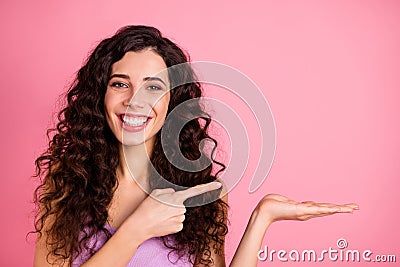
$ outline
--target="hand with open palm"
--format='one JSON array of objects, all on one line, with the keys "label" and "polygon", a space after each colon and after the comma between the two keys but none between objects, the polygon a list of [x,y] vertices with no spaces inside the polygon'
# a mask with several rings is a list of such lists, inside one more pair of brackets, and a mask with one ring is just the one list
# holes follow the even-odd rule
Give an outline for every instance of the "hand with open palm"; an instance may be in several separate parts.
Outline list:
[{"label": "hand with open palm", "polygon": [[347,204],[318,203],[311,201],[298,202],[281,195],[275,194],[268,194],[261,199],[252,214],[243,236],[230,265],[231,267],[252,266],[257,266],[258,260],[257,253],[261,246],[266,230],[273,222],[285,220],[295,220],[302,221],[318,217],[326,216],[338,213],[351,213],[355,210],[359,209],[358,205],[353,203]]},{"label": "hand with open palm", "polygon": [[318,203],[311,201],[298,202],[281,195],[275,194],[268,194],[260,200],[256,208],[256,209],[268,223],[284,220],[298,220],[302,221],[317,217],[328,216],[337,213],[351,213],[355,210],[359,209],[358,205],[354,203],[339,205],[341,204],[323,203]]}]

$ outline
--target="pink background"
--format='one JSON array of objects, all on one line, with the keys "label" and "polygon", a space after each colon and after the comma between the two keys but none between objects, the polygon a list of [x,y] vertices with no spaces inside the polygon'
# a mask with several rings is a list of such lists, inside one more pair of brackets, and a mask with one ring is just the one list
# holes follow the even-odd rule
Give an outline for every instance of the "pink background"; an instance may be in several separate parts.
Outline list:
[{"label": "pink background", "polygon": [[[155,26],[190,52],[193,60],[208,60],[223,63],[239,69],[259,85],[268,100],[275,118],[277,134],[276,156],[269,177],[255,194],[247,194],[251,170],[230,193],[231,225],[227,243],[227,257],[229,262],[238,243],[252,209],[263,195],[273,192],[283,194],[295,199],[345,203],[354,201],[360,204],[361,210],[352,215],[337,215],[305,222],[282,222],[274,224],[269,230],[263,242],[272,249],[312,249],[319,251],[331,247],[336,248],[336,239],[343,237],[349,242],[349,249],[370,249],[376,254],[395,254],[400,262],[399,200],[400,148],[399,102],[400,98],[400,3],[396,1],[209,1],[201,1],[201,5],[190,1],[17,1],[5,0],[0,3],[1,37],[0,49],[1,67],[0,113],[2,128],[0,141],[2,177],[0,181],[1,225],[0,266],[32,266],[34,244],[32,238],[25,239],[27,232],[32,229],[32,193],[36,183],[31,177],[34,171],[33,161],[46,146],[45,130],[52,124],[52,113],[58,110],[56,102],[91,49],[103,38],[112,34],[120,27],[127,24],[145,24]],[[306,263],[268,261],[258,266],[302,266]],[[307,263],[314,266],[331,266],[364,265],[326,261],[322,263]],[[254,168],[256,159],[252,158],[249,169]]]}]

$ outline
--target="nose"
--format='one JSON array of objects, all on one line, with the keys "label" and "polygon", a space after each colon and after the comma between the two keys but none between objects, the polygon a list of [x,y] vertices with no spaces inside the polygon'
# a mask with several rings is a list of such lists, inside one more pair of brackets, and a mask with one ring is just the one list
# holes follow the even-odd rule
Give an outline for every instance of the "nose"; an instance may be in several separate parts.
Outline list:
[{"label": "nose", "polygon": [[143,89],[142,89],[138,88],[140,89],[135,89],[129,90],[129,93],[126,98],[124,102],[124,105],[131,108],[135,109],[139,109],[144,107],[145,103],[144,95],[143,93]]}]

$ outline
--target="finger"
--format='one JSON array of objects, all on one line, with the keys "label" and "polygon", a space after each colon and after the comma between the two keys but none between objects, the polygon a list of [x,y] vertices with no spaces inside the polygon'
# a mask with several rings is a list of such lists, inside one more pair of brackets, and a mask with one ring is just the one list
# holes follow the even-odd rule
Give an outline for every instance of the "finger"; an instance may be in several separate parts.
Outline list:
[{"label": "finger", "polygon": [[179,206],[181,207],[174,207],[175,211],[174,213],[175,215],[173,216],[180,216],[185,214],[186,213],[186,209],[184,205]]},{"label": "finger", "polygon": [[318,206],[327,207],[336,207],[341,205],[330,203],[318,203],[317,202]]},{"label": "finger", "polygon": [[318,214],[308,215],[302,216],[301,215],[300,220],[304,220],[303,221],[315,218],[329,216],[334,214],[336,213],[326,213],[322,214]]},{"label": "finger", "polygon": [[317,203],[315,204],[321,207],[324,207],[335,208],[339,210],[339,209],[341,205],[334,204],[330,203]]},{"label": "finger", "polygon": [[345,204],[341,205],[330,203],[316,203],[321,206],[334,207],[349,207],[353,209],[359,209],[359,205],[354,203]]},{"label": "finger", "polygon": [[176,191],[172,188],[165,188],[163,189],[154,189],[151,193],[151,195],[156,196],[164,194],[173,193]]},{"label": "finger", "polygon": [[173,232],[175,233],[180,232],[183,228],[183,223],[179,223],[177,224],[176,224],[172,227],[174,228]]},{"label": "finger", "polygon": [[322,207],[335,208],[339,211],[337,212],[350,212],[356,209],[360,209],[359,208],[358,204],[352,203],[340,205],[339,204],[327,203],[316,203],[312,201],[303,201],[305,202],[301,202],[301,204],[306,204],[309,206],[315,206]]},{"label": "finger", "polygon": [[338,212],[345,213],[353,212],[354,210],[358,209],[358,205],[350,204],[347,204],[343,205],[334,205],[331,207],[336,207],[338,210]]},{"label": "finger", "polygon": [[327,215],[339,212],[341,212],[341,211],[340,207],[334,206],[330,206],[314,204],[311,206],[307,203],[302,203],[298,205],[301,214],[305,216],[311,215],[313,216],[322,214],[326,214]]},{"label": "finger", "polygon": [[312,205],[316,204],[314,201],[304,201],[300,203],[304,204]]},{"label": "finger", "polygon": [[181,215],[180,215],[173,217],[173,220],[179,223],[183,223],[185,219],[185,215],[183,214]]},{"label": "finger", "polygon": [[341,211],[340,207],[334,206],[332,206],[318,205],[316,203],[314,211],[312,214],[315,215],[327,215],[336,213]]},{"label": "finger", "polygon": [[179,191],[175,193],[181,201],[183,201],[191,197],[192,197],[211,191],[215,190],[221,187],[222,185],[221,183],[217,182],[210,182],[210,183],[198,185],[187,189],[185,190]]},{"label": "finger", "polygon": [[345,204],[345,206],[352,207],[354,209],[358,210],[359,209],[359,205],[355,203],[348,203],[350,204]]},{"label": "finger", "polygon": [[340,211],[338,212],[343,213],[352,213],[355,209],[355,208],[348,206],[342,205],[344,206],[339,206]]},{"label": "finger", "polygon": [[327,215],[335,213],[350,213],[354,211],[355,210],[351,207],[350,207],[343,205],[337,205],[324,203],[322,204],[315,204],[314,206],[310,207],[309,212],[310,215],[325,214]]},{"label": "finger", "polygon": [[318,213],[310,214],[302,216],[300,216],[300,219],[303,220],[308,220],[314,218],[328,216],[340,213],[349,213],[353,211],[336,211],[330,210],[332,211],[324,210],[320,210],[320,212]]}]

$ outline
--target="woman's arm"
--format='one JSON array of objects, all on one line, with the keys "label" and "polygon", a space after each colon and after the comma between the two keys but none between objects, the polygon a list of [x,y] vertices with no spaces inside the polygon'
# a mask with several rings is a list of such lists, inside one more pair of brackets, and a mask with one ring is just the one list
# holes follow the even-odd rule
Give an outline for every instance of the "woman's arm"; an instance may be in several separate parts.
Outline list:
[{"label": "woman's arm", "polygon": [[129,226],[122,224],[111,238],[105,243],[103,247],[81,266],[84,267],[94,266],[98,267],[115,266],[127,266],[129,262],[136,252],[140,244],[144,242],[147,238],[142,234],[138,223],[138,228],[132,230],[132,225]]},{"label": "woman's arm", "polygon": [[[172,234],[181,231],[183,227],[183,222],[185,218],[184,214],[186,210],[183,203],[186,199],[210,191],[218,189],[221,185],[220,183],[212,182],[211,183],[199,185],[185,190],[176,192],[172,189],[155,189],[122,224],[111,238],[86,262],[80,266],[85,267],[93,266],[100,267],[104,266],[125,267],[133,256],[141,243],[150,238]],[[47,256],[49,252],[47,242],[46,230],[50,224],[50,220],[46,220],[45,226],[42,231],[42,236],[38,238],[35,252],[34,265],[36,267],[54,266],[47,261]],[[66,262],[57,266],[68,266],[71,262]],[[50,261],[54,259],[54,255],[50,255]]]},{"label": "woman's arm", "polygon": [[[172,207],[159,202],[151,197],[147,197],[134,213],[129,216],[126,220],[111,237],[91,258],[81,265],[82,267],[93,266],[99,267],[106,266],[112,266],[119,267],[126,266],[134,255],[139,245],[149,238],[158,234],[162,235],[179,231],[179,226],[180,222],[175,217],[184,213],[183,208]],[[42,235],[37,239],[34,260],[34,267],[56,266],[52,262],[56,259],[53,255],[49,255],[50,264],[47,260],[47,256],[49,252],[47,244],[47,237],[46,230],[53,221],[49,218],[46,222],[42,231]],[[56,261],[57,266],[69,266],[71,261],[69,258],[66,262]],[[159,228],[156,232],[153,225],[158,224]],[[152,213],[158,214],[157,218],[153,218]],[[164,190],[159,193],[168,192]]]},{"label": "woman's arm", "polygon": [[257,209],[255,209],[252,214],[250,218],[243,236],[240,242],[232,260],[230,265],[231,267],[240,266],[250,266],[248,267],[257,266],[257,260],[258,262],[257,253],[261,247],[263,239],[267,229],[271,223],[271,222],[264,220]]},{"label": "woman's arm", "polygon": [[263,239],[267,229],[273,222],[281,220],[298,220],[302,221],[317,217],[331,215],[337,213],[351,213],[358,208],[358,204],[350,204],[340,205],[328,203],[317,203],[309,201],[300,203],[283,196],[274,194],[271,194],[266,196],[262,199],[254,210],[245,231],[230,265],[232,267],[249,266],[247,267],[257,266],[258,259],[257,254],[262,244]]},{"label": "woman's arm", "polygon": [[[82,266],[126,266],[135,253],[138,247],[144,240],[144,236],[141,236],[140,227],[135,231],[130,231],[132,230],[122,225],[111,238],[107,241],[103,247],[86,262]],[[46,242],[47,236],[43,230],[42,232],[42,236],[37,239],[34,260],[34,267],[39,267],[56,266],[50,262],[57,259],[53,256],[49,256],[50,264],[47,260],[47,256],[49,252]],[[70,266],[70,259],[65,262],[54,262],[60,266]]]}]

